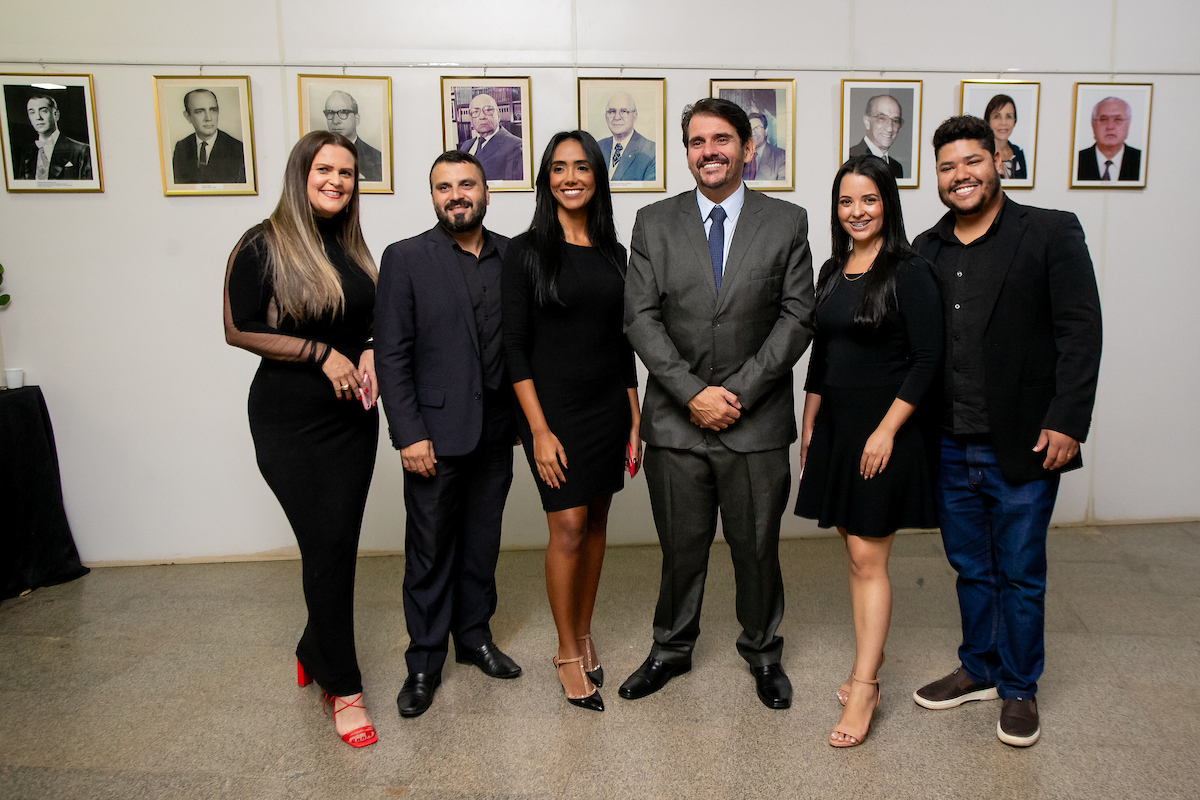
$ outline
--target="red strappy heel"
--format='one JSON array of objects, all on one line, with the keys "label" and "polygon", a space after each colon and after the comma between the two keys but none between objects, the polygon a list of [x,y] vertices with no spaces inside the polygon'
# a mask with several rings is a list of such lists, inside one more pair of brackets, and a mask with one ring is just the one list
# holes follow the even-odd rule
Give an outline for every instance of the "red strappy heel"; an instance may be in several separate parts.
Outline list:
[{"label": "red strappy heel", "polygon": [[[378,741],[377,732],[373,726],[369,724],[353,730],[341,736],[344,742],[353,747],[360,748],[373,744]],[[348,703],[340,697],[326,694],[323,702],[328,702],[333,710],[333,715],[336,725],[336,714],[348,708],[358,708],[366,711],[365,706],[361,705],[362,695],[360,691],[355,700]],[[337,707],[340,702],[341,708]]]},{"label": "red strappy heel", "polygon": [[297,659],[296,663],[297,685],[300,687],[304,687],[312,683],[312,678],[306,671],[299,660]]}]

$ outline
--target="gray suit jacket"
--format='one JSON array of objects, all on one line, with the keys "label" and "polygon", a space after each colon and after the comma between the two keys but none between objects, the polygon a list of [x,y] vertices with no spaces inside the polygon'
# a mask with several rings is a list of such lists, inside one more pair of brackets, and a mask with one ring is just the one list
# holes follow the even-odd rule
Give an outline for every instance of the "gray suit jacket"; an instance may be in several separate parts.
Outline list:
[{"label": "gray suit jacket", "polygon": [[[655,143],[645,138],[635,130],[632,134],[611,177],[611,181],[656,181],[656,156]],[[610,136],[598,141],[607,165],[611,161],[614,137]]]},{"label": "gray suit jacket", "polygon": [[814,292],[806,210],[748,189],[725,266],[720,294],[716,289],[707,242],[694,190],[640,209],[632,234],[625,298],[625,331],[649,372],[641,424],[642,439],[654,446],[684,449],[699,445],[703,431],[691,422],[687,402],[708,385],[721,385],[738,397],[742,407],[740,420],[717,435],[728,448],[741,452],[754,452],[785,447],[797,439],[792,370],[813,336]]}]

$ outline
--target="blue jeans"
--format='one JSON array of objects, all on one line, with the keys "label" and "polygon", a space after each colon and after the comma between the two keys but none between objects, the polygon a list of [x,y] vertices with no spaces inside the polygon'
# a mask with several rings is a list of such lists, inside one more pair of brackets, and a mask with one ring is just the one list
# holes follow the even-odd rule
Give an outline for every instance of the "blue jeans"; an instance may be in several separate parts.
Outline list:
[{"label": "blue jeans", "polygon": [[941,463],[936,495],[946,555],[958,574],[957,589],[964,635],[958,654],[963,666],[975,681],[996,684],[1000,698],[1033,697],[1044,666],[1044,603],[1047,571],[1046,536],[1059,485],[1059,473],[1051,473],[1044,479],[1014,485],[1002,476],[991,444],[942,435]]}]

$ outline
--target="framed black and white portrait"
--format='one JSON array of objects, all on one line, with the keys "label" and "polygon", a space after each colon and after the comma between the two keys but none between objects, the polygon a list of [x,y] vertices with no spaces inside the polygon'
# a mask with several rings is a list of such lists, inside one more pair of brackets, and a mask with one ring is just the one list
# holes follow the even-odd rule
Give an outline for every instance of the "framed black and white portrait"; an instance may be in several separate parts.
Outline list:
[{"label": "framed black and white portrait", "polygon": [[0,109],[0,148],[3,152],[6,187],[9,192],[103,192],[103,181],[97,132],[95,103],[91,74],[0,74],[0,94],[4,95]]},{"label": "framed black and white portrait", "polygon": [[1001,158],[1003,171],[1001,185],[1005,188],[1034,188],[1040,90],[1040,82],[986,80],[988,81],[962,81],[960,95],[960,114],[977,116],[988,123],[994,133],[996,149]]},{"label": "framed black and white portrait", "polygon": [[1153,84],[1075,83],[1070,188],[1144,188],[1146,184],[1149,149],[1150,121]]},{"label": "framed black and white portrait", "polygon": [[743,179],[750,188],[767,191],[785,191],[794,189],[794,111],[795,81],[791,79],[747,79],[743,80],[710,80],[710,96],[735,103],[745,111],[750,119],[751,137],[755,144],[755,156],[744,165]]},{"label": "framed black and white portrait", "polygon": [[881,158],[887,163],[900,188],[917,188],[919,184],[922,84],[921,80],[843,80],[839,164],[853,156],[869,153]]},{"label": "framed black and white portrait", "polygon": [[441,81],[444,150],[457,149],[474,155],[483,166],[489,189],[493,191],[531,191],[533,187],[532,147],[530,101],[530,79],[526,77],[474,77],[442,76]]},{"label": "framed black and white portrait", "polygon": [[156,118],[158,127],[160,164],[165,195],[257,195],[250,83],[249,76],[154,76]]},{"label": "framed black and white portrait", "polygon": [[391,86],[390,77],[314,75],[301,74],[298,78],[300,136],[315,130],[326,130],[344,135],[354,143],[358,154],[359,188],[361,193],[391,194],[394,190],[392,162],[393,154],[392,139]]},{"label": "framed black and white portrait", "polygon": [[579,78],[579,94],[578,125],[597,140],[608,166],[611,191],[616,192],[665,191],[665,78]]}]

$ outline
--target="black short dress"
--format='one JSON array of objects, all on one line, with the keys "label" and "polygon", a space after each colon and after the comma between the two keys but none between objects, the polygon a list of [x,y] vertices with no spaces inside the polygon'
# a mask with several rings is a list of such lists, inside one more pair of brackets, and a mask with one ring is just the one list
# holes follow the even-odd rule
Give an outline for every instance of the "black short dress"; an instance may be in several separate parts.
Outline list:
[{"label": "black short dress", "polygon": [[[943,340],[942,307],[938,288],[929,265],[916,257],[897,266],[895,296],[889,299],[886,317],[877,329],[853,323],[867,284],[866,278],[848,280],[838,273],[833,294],[817,309],[817,326],[805,389],[822,397],[813,430],[795,509],[796,515],[816,520],[821,528],[838,527],[858,536],[883,537],[901,528],[937,527],[925,420],[936,426],[936,415],[927,414],[920,404],[934,380],[939,377]],[[860,476],[860,460],[866,443],[897,397],[919,408],[895,435],[891,457],[885,469],[869,480]]]},{"label": "black short dress", "polygon": [[525,257],[530,248],[528,233],[514,238],[507,249],[502,276],[503,328],[507,371],[513,383],[532,378],[549,430],[558,438],[566,453],[568,465],[559,489],[551,488],[538,477],[529,423],[518,407],[517,418],[521,439],[546,512],[582,506],[601,496],[614,494],[624,486],[623,474],[631,417],[628,389],[637,386],[633,352],[622,330],[625,252],[622,247],[620,265],[608,263],[594,248],[563,243],[563,256],[557,282],[560,304],[537,305]]}]

